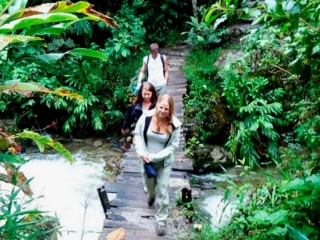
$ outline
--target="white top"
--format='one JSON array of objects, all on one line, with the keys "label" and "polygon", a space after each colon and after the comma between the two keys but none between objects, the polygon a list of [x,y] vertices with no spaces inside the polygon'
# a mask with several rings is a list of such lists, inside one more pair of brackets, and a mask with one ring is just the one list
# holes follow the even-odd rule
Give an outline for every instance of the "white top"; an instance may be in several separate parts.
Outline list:
[{"label": "white top", "polygon": [[168,133],[159,133],[152,131],[151,127],[149,125],[148,131],[147,129],[148,147],[149,153],[157,153],[162,150],[164,149],[165,145],[168,140],[170,136]]},{"label": "white top", "polygon": [[[157,57],[154,59],[150,53],[149,57],[149,61],[148,64],[147,64],[148,56],[146,56],[143,58],[143,62],[148,65],[147,66],[148,72],[148,77],[147,81],[154,85],[155,87],[157,86],[161,86],[166,84],[164,77],[164,71],[163,67],[164,67],[162,63],[160,53],[158,53]],[[165,55],[163,55],[164,60],[166,59]]]}]

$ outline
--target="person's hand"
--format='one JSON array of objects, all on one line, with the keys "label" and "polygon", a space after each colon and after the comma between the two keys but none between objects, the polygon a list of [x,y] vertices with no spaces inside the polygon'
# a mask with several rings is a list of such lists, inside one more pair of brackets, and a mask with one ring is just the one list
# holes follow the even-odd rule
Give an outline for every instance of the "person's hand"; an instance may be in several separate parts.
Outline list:
[{"label": "person's hand", "polygon": [[141,86],[141,81],[139,81],[134,89],[134,95],[136,96],[137,95],[139,90]]},{"label": "person's hand", "polygon": [[129,133],[129,129],[121,129],[121,133],[124,135],[128,134]]},{"label": "person's hand", "polygon": [[152,160],[148,155],[144,155],[140,157],[142,158],[141,159],[146,163],[150,163]]}]

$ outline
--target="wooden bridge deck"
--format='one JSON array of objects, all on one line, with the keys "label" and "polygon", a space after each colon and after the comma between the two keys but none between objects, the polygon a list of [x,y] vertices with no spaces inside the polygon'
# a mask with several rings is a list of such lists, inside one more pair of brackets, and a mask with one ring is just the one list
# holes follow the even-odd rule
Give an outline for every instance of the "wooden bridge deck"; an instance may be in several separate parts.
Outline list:
[{"label": "wooden bridge deck", "polygon": [[[175,239],[169,236],[158,237],[155,232],[155,220],[153,216],[155,209],[149,208],[147,202],[147,195],[143,190],[142,179],[140,171],[140,165],[139,160],[136,155],[134,149],[131,149],[125,153],[122,164],[123,172],[117,178],[116,182],[106,182],[104,185],[110,201],[110,207],[107,212],[103,225],[103,230],[98,240],[105,240],[108,234],[119,228],[125,228],[126,240],[140,240]],[[170,78],[168,88],[168,93],[174,97],[177,117],[183,122],[183,96],[186,91],[186,80],[180,68],[186,55],[177,49],[176,54],[169,52],[164,54],[168,56],[170,68]],[[170,205],[174,204],[174,199],[172,199],[181,189],[187,185],[188,181],[188,172],[192,171],[192,162],[184,155],[184,136],[182,127],[181,141],[179,149],[175,153],[175,160],[172,169],[170,184]],[[177,61],[181,64],[174,65]]]}]

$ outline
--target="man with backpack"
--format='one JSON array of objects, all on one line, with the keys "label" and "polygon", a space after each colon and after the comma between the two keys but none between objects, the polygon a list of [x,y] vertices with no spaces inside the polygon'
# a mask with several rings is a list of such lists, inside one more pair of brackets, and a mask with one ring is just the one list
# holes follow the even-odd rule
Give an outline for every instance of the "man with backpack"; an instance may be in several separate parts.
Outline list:
[{"label": "man with backpack", "polygon": [[144,57],[143,60],[143,64],[140,72],[138,78],[138,82],[137,89],[139,89],[140,85],[145,76],[146,81],[150,82],[156,88],[158,95],[162,95],[166,93],[167,91],[167,87],[169,76],[169,70],[168,61],[167,57],[163,54],[159,54],[159,45],[156,43],[152,43],[150,46],[150,53],[149,55]]}]

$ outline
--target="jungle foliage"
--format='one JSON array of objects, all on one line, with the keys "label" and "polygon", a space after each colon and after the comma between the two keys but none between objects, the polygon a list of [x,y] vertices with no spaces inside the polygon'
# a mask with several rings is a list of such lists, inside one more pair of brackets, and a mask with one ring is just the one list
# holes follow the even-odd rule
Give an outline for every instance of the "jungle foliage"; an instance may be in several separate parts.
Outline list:
[{"label": "jungle foliage", "polygon": [[[162,45],[169,44],[168,39],[171,35],[171,41],[175,41],[179,35],[178,29],[183,29],[181,25],[175,23],[187,18],[187,12],[179,10],[185,8],[188,1],[165,1],[161,3],[156,3],[152,1],[124,1],[110,2],[93,1],[94,7],[101,11],[112,13],[114,19],[108,18],[103,20],[118,26],[112,29],[101,21],[92,21],[102,16],[89,17],[81,18],[81,21],[75,20],[80,16],[60,14],[61,24],[50,24],[48,20],[34,20],[38,27],[31,30],[27,21],[12,30],[22,35],[28,35],[33,37],[31,41],[12,44],[2,51],[0,61],[3,72],[1,76],[2,84],[12,82],[35,83],[50,89],[61,89],[75,93],[83,97],[82,101],[61,96],[45,95],[35,93],[28,97],[13,94],[0,96],[0,115],[9,118],[13,118],[20,129],[40,130],[54,122],[56,129],[46,129],[47,132],[76,137],[99,135],[103,136],[117,134],[114,130],[121,122],[125,111],[132,98],[132,91],[130,87],[131,79],[137,75],[137,71],[141,66],[141,60],[147,45],[152,41],[157,41]],[[23,3],[27,6],[38,4],[59,1],[16,1],[16,5]],[[91,6],[89,2],[77,2],[78,5]],[[151,11],[145,12],[146,7]],[[154,24],[146,24],[150,21]],[[180,12],[185,12],[181,16]]]},{"label": "jungle foliage", "polygon": [[[17,100],[27,99],[29,101],[36,94],[49,95],[53,97],[59,97],[80,102],[84,100],[83,96],[59,86],[45,86],[29,77],[33,69],[36,75],[37,68],[32,64],[37,61],[54,62],[68,55],[89,57],[101,59],[105,59],[105,54],[94,50],[82,48],[74,48],[66,52],[51,54],[47,54],[42,50],[46,47],[45,39],[38,36],[43,34],[58,35],[70,24],[85,19],[93,21],[101,21],[113,27],[118,27],[112,18],[97,12],[92,9],[88,3],[80,2],[74,4],[63,2],[34,7],[26,8],[26,1],[2,1],[0,15],[0,42],[2,77],[0,86],[1,106],[6,115],[1,115],[0,122],[2,123],[3,116],[10,117],[9,113],[13,113],[15,109],[9,109],[5,112],[7,105]],[[1,204],[0,211],[0,239],[57,239],[59,232],[59,219],[47,216],[45,212],[34,207],[30,207],[35,199],[29,184],[32,179],[27,179],[20,168],[27,161],[19,154],[23,151],[22,140],[33,140],[41,153],[49,147],[57,151],[72,164],[72,155],[61,143],[54,141],[51,137],[42,135],[36,132],[26,130],[19,132],[9,128],[5,125],[1,124],[0,133],[0,179],[1,187],[0,200]],[[13,53],[20,50],[25,56]],[[21,66],[22,72],[11,63]],[[11,58],[11,54],[18,58]],[[23,65],[16,64],[21,61]],[[29,105],[34,105],[31,100]],[[9,185],[10,187],[3,187]]]},{"label": "jungle foliage", "polygon": [[[87,2],[77,2],[80,12],[67,11],[57,12],[48,7],[46,13],[40,12],[38,17],[28,15],[26,9],[42,3],[58,2],[68,9],[64,2],[34,0],[30,1],[10,0],[0,2],[0,65],[1,69],[0,96],[0,118],[13,118],[20,129],[28,129],[40,133],[54,129],[55,133],[72,135],[78,137],[96,134],[109,134],[121,124],[123,115],[133,96],[129,81],[136,76],[149,42],[155,41],[168,46],[175,41],[185,41],[193,46],[184,69],[188,82],[188,92],[185,97],[185,121],[196,123],[194,136],[186,142],[190,153],[199,144],[223,144],[233,156],[234,163],[244,168],[244,173],[274,163],[281,174],[281,180],[267,176],[264,186],[256,186],[231,184],[225,195],[224,201],[238,201],[237,211],[228,225],[216,233],[207,227],[196,233],[194,239],[318,239],[320,226],[319,217],[319,170],[320,164],[318,148],[320,142],[319,57],[320,48],[319,30],[320,0],[286,0],[250,1],[243,0],[211,1],[199,1],[199,16],[192,15],[191,1],[166,0],[162,1],[93,1],[94,7]],[[10,194],[1,196],[1,220],[8,220],[0,229],[0,237],[33,232],[35,238],[45,239],[42,234],[47,232],[49,237],[56,236],[58,227],[57,219],[45,219],[38,210],[25,211],[23,202],[10,209],[28,181],[19,181],[19,166],[25,162],[18,157],[19,147],[12,139],[29,138],[36,140],[40,147],[55,146],[63,155],[69,156],[62,146],[39,134],[27,131],[11,135],[1,130],[1,165],[14,167],[13,175],[0,176],[12,184],[19,183]],[[250,26],[243,37],[233,45],[229,25],[245,23]],[[242,53],[235,59],[228,59],[230,53]],[[217,64],[221,59],[224,55],[223,69]],[[112,13],[112,19],[100,12]]]},{"label": "jungle foliage", "polygon": [[[194,134],[187,144],[190,153],[200,144],[215,144],[224,145],[232,154],[236,165],[243,168],[243,174],[254,174],[250,171],[273,163],[280,174],[280,178],[267,175],[263,185],[246,184],[242,185],[232,182],[226,192],[223,200],[227,203],[236,202],[237,208],[230,222],[215,233],[203,230],[193,239],[318,239],[320,226],[319,217],[320,213],[319,202],[320,184],[319,180],[320,158],[318,150],[320,131],[319,116],[319,67],[320,41],[319,34],[320,14],[319,1],[288,0],[282,1],[251,2],[247,1],[218,1],[205,9],[200,20],[189,22],[193,29],[186,33],[189,42],[194,45],[184,69],[188,80],[189,91],[185,100],[185,116],[187,122],[196,123]],[[247,23],[250,22],[250,27],[238,41],[224,41],[228,38],[229,22]],[[217,31],[207,31],[215,28]]]}]

